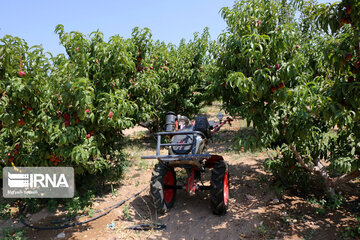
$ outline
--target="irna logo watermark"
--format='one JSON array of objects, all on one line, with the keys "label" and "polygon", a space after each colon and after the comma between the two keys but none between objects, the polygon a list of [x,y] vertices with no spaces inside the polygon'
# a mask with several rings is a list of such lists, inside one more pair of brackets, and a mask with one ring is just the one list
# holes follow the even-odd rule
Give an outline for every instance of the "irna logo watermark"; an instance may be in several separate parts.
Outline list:
[{"label": "irna logo watermark", "polygon": [[15,169],[11,167],[7,167],[3,169],[3,196],[6,198],[72,198],[74,194],[74,171],[72,167],[20,167]]}]

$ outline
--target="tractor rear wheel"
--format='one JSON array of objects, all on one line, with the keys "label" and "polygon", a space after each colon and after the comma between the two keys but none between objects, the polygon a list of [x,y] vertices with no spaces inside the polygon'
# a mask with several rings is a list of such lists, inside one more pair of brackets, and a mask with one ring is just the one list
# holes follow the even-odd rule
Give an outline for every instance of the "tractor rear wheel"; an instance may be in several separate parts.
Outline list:
[{"label": "tractor rear wheel", "polygon": [[225,215],[228,207],[229,199],[229,176],[228,165],[223,161],[218,161],[218,162],[214,164],[214,167],[212,171],[211,180],[210,192],[211,206],[213,213],[217,215]]},{"label": "tractor rear wheel", "polygon": [[160,213],[166,213],[169,209],[173,207],[175,201],[176,191],[176,175],[174,169],[163,164],[159,162],[159,163],[155,165],[152,175],[150,187],[150,193],[153,199],[156,210]]}]

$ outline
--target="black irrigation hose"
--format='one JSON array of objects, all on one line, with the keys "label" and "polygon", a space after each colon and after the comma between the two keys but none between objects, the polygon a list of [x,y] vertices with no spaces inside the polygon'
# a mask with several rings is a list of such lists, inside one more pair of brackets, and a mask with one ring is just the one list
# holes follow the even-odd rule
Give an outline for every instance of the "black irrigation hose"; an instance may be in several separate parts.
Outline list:
[{"label": "black irrigation hose", "polygon": [[125,229],[132,230],[140,230],[144,231],[155,230],[162,230],[166,229],[166,225],[162,224],[156,224],[152,225],[148,224],[141,224],[139,225],[135,225],[127,228]]},{"label": "black irrigation hose", "polygon": [[[86,216],[87,215],[78,215],[80,216],[76,216],[72,217],[59,220],[51,220],[50,222],[53,224],[58,224],[68,222],[73,220],[79,218]],[[105,208],[95,211],[94,214],[96,214],[100,212],[102,212],[114,206],[115,205],[117,204],[115,204],[110,206],[109,206]]]},{"label": "black irrigation hose", "polygon": [[40,230],[52,230],[63,229],[80,225],[93,221],[106,215],[114,209],[122,205],[127,201],[137,196],[146,190],[149,186],[148,186],[144,188],[144,189],[133,195],[124,200],[113,205],[102,210],[109,209],[107,211],[99,215],[85,221],[81,222],[74,223],[66,225],[58,226],[45,227],[35,226],[30,224],[26,222],[25,221],[23,217],[23,212],[26,206],[27,205],[23,205],[21,208],[20,213],[20,219],[21,223],[30,228]]}]

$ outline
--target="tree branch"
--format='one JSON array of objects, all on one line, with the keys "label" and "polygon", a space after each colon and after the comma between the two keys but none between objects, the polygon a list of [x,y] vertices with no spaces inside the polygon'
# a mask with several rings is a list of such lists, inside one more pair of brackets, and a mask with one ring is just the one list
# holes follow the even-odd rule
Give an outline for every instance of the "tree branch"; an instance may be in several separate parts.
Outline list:
[{"label": "tree branch", "polygon": [[360,171],[357,169],[347,174],[345,174],[339,177],[333,178],[330,179],[331,183],[331,185],[335,187],[336,186],[340,185],[349,181],[359,176],[360,176]]},{"label": "tree branch", "polygon": [[303,159],[292,144],[289,145],[289,146],[291,150],[294,154],[299,163],[307,170],[311,172],[315,173],[315,170],[306,164]]},{"label": "tree branch", "polygon": [[305,163],[304,159],[303,159],[294,146],[290,144],[289,146],[291,150],[294,154],[299,163],[307,170],[315,174],[317,174],[321,176],[324,182],[326,192],[327,190],[331,197],[333,197],[335,193],[334,190],[335,187],[347,182],[359,176],[360,176],[360,170],[358,169],[355,170],[347,174],[345,174],[339,177],[333,178],[331,178],[326,168],[321,162],[321,161],[317,159],[313,161],[314,163],[314,167],[312,167]]},{"label": "tree branch", "polygon": [[297,151],[294,146],[290,144],[289,146],[291,150],[294,154],[299,163],[307,170],[315,174],[320,175],[324,182],[324,186],[325,190],[330,196],[330,197],[334,197],[335,193],[333,187],[330,176],[329,175],[326,168],[321,162],[319,159],[315,159],[313,160],[314,164],[314,167],[311,167],[305,163],[303,158],[301,156]]}]

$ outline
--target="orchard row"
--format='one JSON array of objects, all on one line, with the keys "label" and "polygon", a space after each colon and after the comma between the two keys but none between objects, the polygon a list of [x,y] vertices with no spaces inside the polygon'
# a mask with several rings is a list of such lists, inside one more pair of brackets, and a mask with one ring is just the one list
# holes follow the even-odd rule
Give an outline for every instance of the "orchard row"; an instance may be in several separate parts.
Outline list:
[{"label": "orchard row", "polygon": [[115,35],[105,42],[100,32],[94,32],[88,37],[78,32],[65,32],[62,25],[55,27],[61,43],[66,50],[67,56],[44,54],[41,47],[29,48],[24,40],[8,36],[3,37],[0,52],[0,89],[1,93],[0,110],[0,156],[4,166],[11,161],[18,165],[74,165],[78,172],[96,172],[118,163],[113,159],[122,130],[143,122],[152,130],[161,129],[165,111],[173,111],[191,116],[195,115],[204,103],[219,99],[230,114],[241,117],[253,125],[254,132],[237,140],[238,146],[244,149],[267,148],[277,149],[282,154],[266,164],[272,170],[279,171],[292,182],[304,182],[309,173],[317,175],[323,180],[326,191],[333,195],[333,189],[340,184],[360,174],[359,120],[360,54],[360,5],[354,0],[344,0],[338,4],[317,5],[312,1],[241,0],[236,2],[232,8],[222,8],[221,13],[227,24],[226,31],[219,36],[216,41],[211,41],[206,28],[202,35],[195,34],[193,40],[174,45],[152,40],[150,29],[134,29],[132,36],[129,40]]}]

